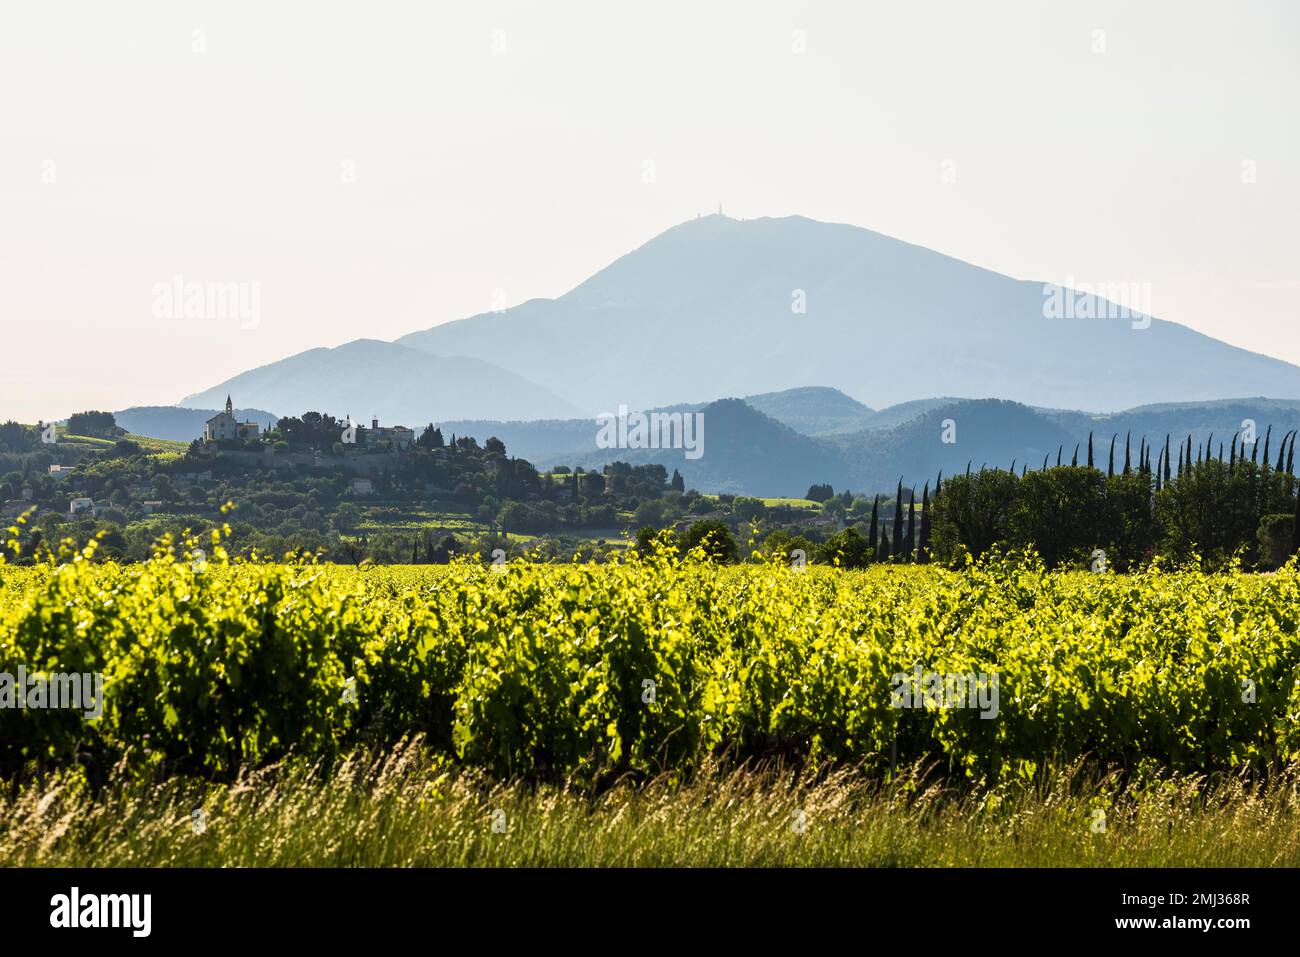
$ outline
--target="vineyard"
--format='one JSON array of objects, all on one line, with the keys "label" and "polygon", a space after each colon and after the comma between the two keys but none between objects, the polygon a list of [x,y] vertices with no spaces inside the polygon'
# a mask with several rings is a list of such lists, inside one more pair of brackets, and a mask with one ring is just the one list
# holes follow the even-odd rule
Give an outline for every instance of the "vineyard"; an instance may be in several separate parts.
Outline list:
[{"label": "vineyard", "polygon": [[[1156,568],[1130,575],[1046,571],[1032,559],[992,560],[963,569],[876,566],[860,571],[772,564],[724,567],[664,555],[605,564],[350,568],[310,563],[227,563],[217,543],[205,562],[175,546],[140,565],[95,564],[86,554],[35,568],[0,567],[0,674],[103,673],[103,715],[91,721],[75,710],[0,708],[0,779],[16,779],[78,765],[94,780],[122,767],[220,780],[292,756],[330,761],[360,749],[385,749],[418,734],[440,761],[494,777],[587,786],[768,758],[815,771],[854,765],[882,779],[898,767],[931,760],[946,778],[987,786],[1032,779],[1041,769],[1087,759],[1101,766],[1189,773],[1282,766],[1300,757],[1300,576],[1294,563],[1271,576]],[[997,696],[980,707],[953,707],[920,694],[914,675],[982,676]]]}]

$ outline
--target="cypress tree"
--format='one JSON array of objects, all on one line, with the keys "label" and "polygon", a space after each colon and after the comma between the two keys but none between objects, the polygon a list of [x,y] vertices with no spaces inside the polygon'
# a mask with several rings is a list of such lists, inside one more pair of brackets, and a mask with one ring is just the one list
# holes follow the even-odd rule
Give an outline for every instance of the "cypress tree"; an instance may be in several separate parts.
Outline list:
[{"label": "cypress tree", "polygon": [[1155,473],[1155,490],[1157,493],[1161,490],[1162,484],[1162,466],[1164,462],[1164,450],[1161,450],[1158,455]]},{"label": "cypress tree", "polygon": [[1170,448],[1170,435],[1167,433],[1164,451],[1164,480],[1166,484],[1170,481],[1171,475]]},{"label": "cypress tree", "polygon": [[1077,467],[1078,463],[1078,453],[1080,446],[1077,442],[1072,456],[1071,467]]},{"label": "cypress tree", "polygon": [[1027,473],[1027,463],[1022,463],[1022,479]]},{"label": "cypress tree", "polygon": [[894,556],[898,556],[901,550],[903,531],[903,524],[901,476],[897,486],[896,501],[894,512],[892,543],[892,551]]},{"label": "cypress tree", "polygon": [[1213,456],[1213,434],[1211,431],[1206,443],[1205,450],[1206,461],[1208,462]]},{"label": "cypress tree", "polygon": [[1287,457],[1286,470],[1288,474],[1294,474],[1294,458],[1297,433],[1293,433],[1289,451]]},{"label": "cypress tree", "polygon": [[880,560],[877,554],[878,538],[878,515],[879,493],[877,493],[873,501],[869,530],[868,543],[874,560]]},{"label": "cypress tree", "polygon": [[1284,462],[1284,457],[1287,445],[1287,439],[1291,434],[1289,431],[1283,438],[1280,444],[1277,461],[1275,467],[1275,471],[1280,472],[1283,470]]},{"label": "cypress tree", "polygon": [[1091,470],[1094,466],[1093,441],[1093,432],[1090,430],[1087,447],[1087,467]]},{"label": "cypress tree", "polygon": [[[1251,458],[1252,464],[1257,464],[1257,456],[1259,445],[1257,438],[1252,445],[1252,453]],[[1243,451],[1244,454],[1244,448]]]},{"label": "cypress tree", "polygon": [[1229,474],[1231,474],[1235,471],[1238,433],[1234,432],[1231,445],[1229,464],[1230,465]]},{"label": "cypress tree", "polygon": [[1047,470],[1048,460],[1050,453],[1045,453],[1044,459],[1041,471],[1045,472]]},{"label": "cypress tree", "polygon": [[889,562],[891,558],[891,548],[887,528],[882,527],[881,532],[881,562]]},{"label": "cypress tree", "polygon": [[920,531],[920,541],[917,559],[918,563],[928,563],[932,528],[931,523],[931,504],[928,490],[929,486],[928,480],[923,487],[923,500]]},{"label": "cypress tree", "polygon": [[1263,464],[1266,470],[1267,469],[1269,460],[1269,453],[1271,434],[1271,423],[1266,432],[1266,438],[1263,453]]},{"label": "cypress tree", "polygon": [[1190,475],[1192,462],[1191,456],[1192,452],[1192,438],[1190,433],[1187,438],[1186,449],[1186,469]]},{"label": "cypress tree", "polygon": [[1126,436],[1125,452],[1123,474],[1127,476],[1130,472],[1130,445],[1131,431]]},{"label": "cypress tree", "polygon": [[1059,468],[1062,463],[1062,458],[1063,446],[1058,446],[1058,453],[1056,461],[1056,467]]},{"label": "cypress tree", "polygon": [[1114,474],[1114,449],[1117,436],[1113,433],[1110,449],[1107,475],[1112,478]]},{"label": "cypress tree", "polygon": [[1297,502],[1295,516],[1293,523],[1293,530],[1292,553],[1300,552],[1300,496],[1297,496]]},{"label": "cypress tree", "polygon": [[915,509],[914,488],[913,486],[909,499],[907,527],[903,551],[903,560],[907,562],[913,561],[915,544]]}]

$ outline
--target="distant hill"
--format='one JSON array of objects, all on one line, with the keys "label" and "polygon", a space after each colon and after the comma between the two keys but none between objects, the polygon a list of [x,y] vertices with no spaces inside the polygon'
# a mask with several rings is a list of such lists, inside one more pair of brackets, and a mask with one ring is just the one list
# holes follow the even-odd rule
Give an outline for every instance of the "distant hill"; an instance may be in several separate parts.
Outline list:
[{"label": "distant hill", "polygon": [[[170,406],[131,407],[114,413],[116,423],[131,433],[152,438],[187,443],[201,437],[207,420],[217,414],[218,409],[195,409]],[[233,411],[238,421],[256,421],[264,430],[278,420],[279,416],[259,409],[237,409]]]},{"label": "distant hill", "polygon": [[[803,387],[782,392],[743,397],[742,401],[750,407],[804,435],[814,436],[853,431],[865,427],[881,415],[835,389],[820,387]],[[592,449],[597,427],[594,417],[590,419],[498,422],[484,419],[442,421],[438,423],[449,437],[451,433],[499,437],[516,454],[531,461],[536,457],[552,458],[565,452],[584,454]],[[710,403],[674,403],[649,411],[692,412],[701,410]]]},{"label": "distant hill", "polygon": [[836,389],[824,387],[802,387],[778,392],[765,393],[746,397],[744,401],[753,408],[805,435],[821,435],[855,431],[865,427],[878,413]]},{"label": "distant hill", "polygon": [[[544,467],[563,464],[596,468],[615,459],[637,464],[652,461],[680,470],[690,486],[703,491],[775,496],[800,495],[814,482],[830,482],[837,488],[865,492],[890,490],[899,477],[919,487],[942,469],[948,475],[970,468],[1040,468],[1044,460],[1070,462],[1078,445],[1079,462],[1086,462],[1088,433],[1093,432],[1095,464],[1105,469],[1111,437],[1116,436],[1116,467],[1122,467],[1125,435],[1131,432],[1133,461],[1142,440],[1161,448],[1168,433],[1175,447],[1191,433],[1194,445],[1214,434],[1215,452],[1221,440],[1226,450],[1245,419],[1255,420],[1261,443],[1271,423],[1275,432],[1270,454],[1275,457],[1281,436],[1289,429],[1300,429],[1300,400],[1242,399],[1143,407],[1109,415],[1063,410],[1038,409],[1005,400],[936,399],[918,401],[873,414],[866,427],[851,433],[803,435],[735,398],[701,406],[690,403],[669,408],[705,412],[704,455],[689,461],[681,450],[597,449],[597,426],[592,419],[543,422],[443,422],[444,432],[502,438],[509,452]],[[764,397],[769,407],[782,407],[781,397]],[[809,427],[818,429],[826,423],[813,418]]]},{"label": "distant hill", "polygon": [[[1088,433],[1093,432],[1095,463],[1105,469],[1111,437],[1116,436],[1116,467],[1122,467],[1125,435],[1130,432],[1133,458],[1143,440],[1160,449],[1168,433],[1175,447],[1191,433],[1195,445],[1214,435],[1214,452],[1222,441],[1226,451],[1245,420],[1254,420],[1261,443],[1270,424],[1274,427],[1270,455],[1275,459],[1283,433],[1300,427],[1300,400],[1245,398],[1143,406],[1108,415],[1068,410],[1035,408],[1011,401],[938,398],[914,401],[873,412],[834,390],[801,387],[788,394],[777,393],[706,403],[681,403],[664,409],[705,414],[703,456],[689,460],[681,449],[602,449],[597,446],[598,425],[593,417],[536,421],[438,420],[445,437],[470,435],[482,442],[493,435],[504,442],[509,453],[541,467],[564,465],[598,468],[616,459],[639,465],[654,461],[681,472],[689,485],[702,491],[771,496],[802,495],[811,484],[825,482],[858,492],[888,491],[901,475],[909,486],[931,480],[940,469],[950,475],[971,468],[1041,467],[1045,457],[1053,465],[1059,450],[1063,462],[1070,462],[1077,444],[1080,463],[1086,461]],[[199,435],[212,410],[146,406],[115,413],[117,422],[134,434],[187,442]],[[235,415],[270,425],[277,417],[268,411],[238,409]],[[866,422],[856,431],[837,431],[853,420]],[[753,408],[754,402],[787,419]],[[419,429],[423,423],[413,420],[403,424]]]},{"label": "distant hill", "polygon": [[893,405],[875,412],[865,424],[865,427],[873,430],[888,429],[908,422],[928,412],[966,400],[952,397],[913,400]]},{"label": "distant hill", "polygon": [[333,348],[314,349],[242,374],[181,400],[180,405],[195,408],[223,407],[227,393],[253,406],[275,408],[294,415],[313,409],[365,423],[377,415],[383,423],[405,424],[413,428],[437,418],[464,418],[521,419],[575,417],[578,408],[523,377],[473,357],[443,357],[389,342],[362,339]]},{"label": "distant hill", "polygon": [[535,464],[546,467],[562,464],[598,469],[609,461],[623,461],[633,465],[659,463],[671,473],[675,468],[681,473],[688,487],[710,492],[724,492],[773,496],[800,494],[815,482],[829,477],[842,483],[849,478],[843,459],[833,447],[817,439],[799,433],[735,398],[709,403],[699,410],[704,422],[703,455],[697,459],[688,458],[682,449],[596,449],[594,425],[587,424],[586,450],[539,457]]}]

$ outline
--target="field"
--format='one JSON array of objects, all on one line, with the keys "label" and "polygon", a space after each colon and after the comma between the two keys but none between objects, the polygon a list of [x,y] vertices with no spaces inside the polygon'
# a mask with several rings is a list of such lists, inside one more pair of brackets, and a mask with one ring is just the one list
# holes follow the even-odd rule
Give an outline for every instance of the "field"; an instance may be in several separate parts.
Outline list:
[{"label": "field", "polygon": [[[218,541],[203,556],[174,547],[144,565],[120,566],[73,555],[59,567],[0,568],[0,672],[103,673],[104,716],[86,721],[78,711],[0,709],[0,778],[7,781],[0,851],[17,862],[59,863],[68,847],[94,845],[116,862],[437,863],[1297,863],[1295,766],[1300,754],[1300,576],[1293,565],[1272,576],[1159,569],[1133,575],[1046,572],[1031,562],[994,562],[961,570],[877,566],[862,572],[635,558],[611,564],[347,568],[310,564],[226,564]],[[189,809],[207,807],[213,826],[204,842],[191,840]],[[492,844],[493,830],[500,809],[512,842]],[[305,815],[328,842],[299,835]]]}]

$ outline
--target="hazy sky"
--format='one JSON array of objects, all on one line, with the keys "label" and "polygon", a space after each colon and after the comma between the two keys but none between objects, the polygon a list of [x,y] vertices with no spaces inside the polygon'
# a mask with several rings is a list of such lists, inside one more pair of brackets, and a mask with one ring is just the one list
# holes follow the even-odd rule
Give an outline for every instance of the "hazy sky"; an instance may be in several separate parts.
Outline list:
[{"label": "hazy sky", "polygon": [[[169,403],[255,365],[360,337],[388,338],[489,309],[501,289],[507,304],[557,295],[669,226],[718,206],[735,218],[797,214],[869,227],[1023,279],[1150,283],[1153,313],[1253,350],[1300,362],[1300,134],[1300,5],[1289,0],[1209,3],[637,2],[129,2],[9,3],[0,15],[0,419],[50,419],[81,409]],[[259,320],[157,318],[155,287],[180,275],[188,282],[259,284]]]}]

